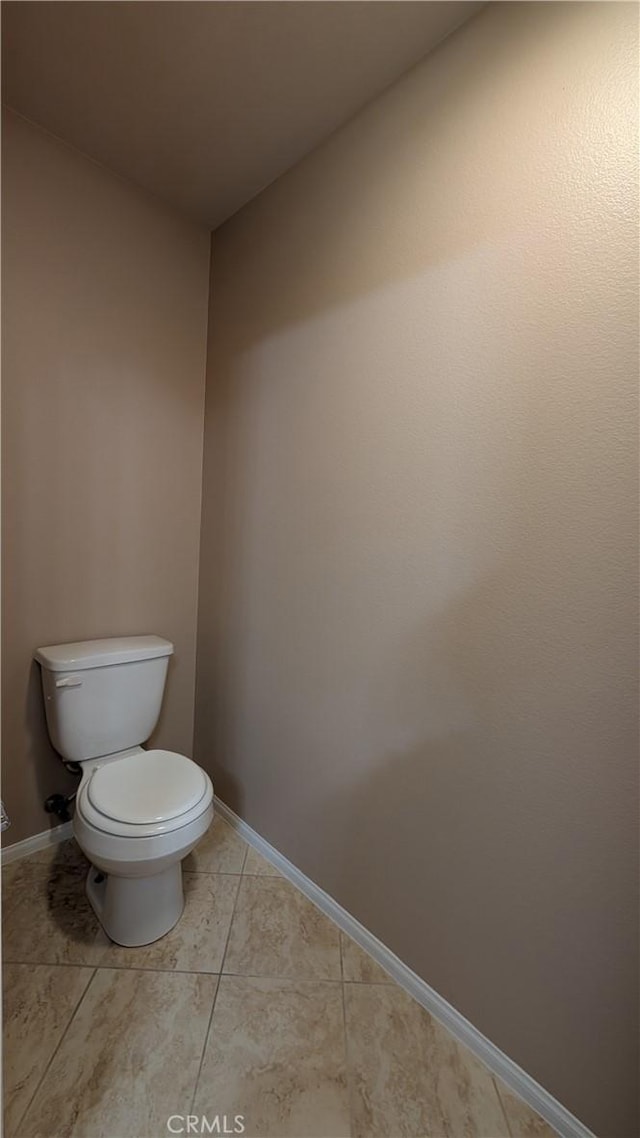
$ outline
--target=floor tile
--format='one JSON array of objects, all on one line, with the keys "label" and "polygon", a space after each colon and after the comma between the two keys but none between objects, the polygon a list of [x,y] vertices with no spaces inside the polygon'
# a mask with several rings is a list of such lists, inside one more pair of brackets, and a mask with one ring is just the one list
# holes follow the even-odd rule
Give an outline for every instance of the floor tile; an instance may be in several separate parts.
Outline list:
[{"label": "floor tile", "polygon": [[16,870],[24,863],[46,865],[51,869],[70,870],[87,873],[90,864],[73,837],[62,842],[58,842],[30,854],[28,858],[13,862],[2,869],[3,881],[10,883],[12,871]]},{"label": "floor tile", "polygon": [[45,863],[30,858],[18,863],[9,885],[4,881],[3,900],[3,959],[8,962],[60,963],[209,972],[215,973],[220,971],[240,876],[216,874],[184,874],[185,909],[179,922],[166,936],[148,946],[127,948],[113,944],[103,931],[86,897],[84,865],[77,869],[51,867]]},{"label": "floor tile", "polygon": [[109,942],[91,908],[85,894],[86,871],[82,864],[72,866],[65,860],[51,863],[30,858],[10,865],[3,876],[3,959],[7,962],[65,963],[90,965],[99,963]]},{"label": "floor tile", "polygon": [[5,1138],[11,1138],[16,1134],[18,1125],[93,974],[92,968],[26,964],[5,964],[3,968],[3,1030],[4,1082],[3,1097]]},{"label": "floor tile", "polygon": [[223,971],[227,973],[302,979],[341,979],[341,973],[338,928],[286,880],[261,876],[243,876],[241,880]]},{"label": "floor tile", "polygon": [[499,1082],[396,984],[378,965],[218,817],[203,842],[188,860],[192,870],[184,875],[186,909],[176,928],[153,945],[128,950],[109,942],[85,896],[86,860],[74,841],[62,843],[6,867],[3,872],[3,929],[5,972],[5,1097],[7,1138],[48,1138],[54,1127],[57,1138],[152,1138],[165,1133],[169,1114],[189,1114],[218,979],[223,970],[193,1111],[213,1116],[244,1114],[247,1135],[262,1138],[508,1138],[556,1138],[551,1128]]},{"label": "floor tile", "polygon": [[352,1132],[355,1138],[446,1138],[506,1138],[507,1130],[495,1087],[489,1072],[462,1047],[423,1009],[396,985],[345,984],[346,1029],[352,1112]]},{"label": "floor tile", "polygon": [[231,922],[240,877],[234,875],[185,873],[183,877],[185,894],[185,909],[176,926],[162,938],[147,946],[128,948],[110,943],[101,958],[104,966],[216,973],[220,971]]},{"label": "floor tile", "polygon": [[243,1115],[247,1138],[346,1138],[350,1134],[348,1094],[345,1067],[342,992],[340,983],[335,984],[222,976],[192,1113],[213,1117],[217,1114]]},{"label": "floor tile", "polygon": [[270,862],[253,848],[249,846],[243,871],[245,874],[280,877],[280,871]]},{"label": "floor tile", "polygon": [[340,933],[343,974],[344,981],[372,983],[393,983],[391,977],[365,952],[350,938],[342,932]]},{"label": "floor tile", "polygon": [[248,846],[224,819],[216,815],[207,833],[194,850],[183,862],[184,871],[215,873],[241,873]]},{"label": "floor tile", "polygon": [[516,1096],[499,1080],[494,1079],[503,1105],[512,1138],[557,1138],[556,1132],[538,1115],[526,1104]]},{"label": "floor tile", "polygon": [[148,1138],[167,1133],[166,1120],[172,1114],[188,1114],[217,985],[217,977],[210,976],[98,969],[73,1020],[72,1030],[67,1033],[21,1125],[20,1138],[87,1138]]}]

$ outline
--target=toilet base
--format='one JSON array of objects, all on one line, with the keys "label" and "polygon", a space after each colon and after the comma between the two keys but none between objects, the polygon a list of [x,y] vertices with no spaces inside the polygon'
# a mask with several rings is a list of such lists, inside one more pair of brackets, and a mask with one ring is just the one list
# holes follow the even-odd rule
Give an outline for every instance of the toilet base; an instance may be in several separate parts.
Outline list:
[{"label": "toilet base", "polygon": [[91,865],[87,878],[86,889],[87,896],[107,936],[117,944],[127,947],[137,947],[151,943],[165,935],[179,920],[184,908],[184,900],[181,862],[177,861],[161,872],[151,876],[139,877],[120,877],[110,873],[104,873]]}]

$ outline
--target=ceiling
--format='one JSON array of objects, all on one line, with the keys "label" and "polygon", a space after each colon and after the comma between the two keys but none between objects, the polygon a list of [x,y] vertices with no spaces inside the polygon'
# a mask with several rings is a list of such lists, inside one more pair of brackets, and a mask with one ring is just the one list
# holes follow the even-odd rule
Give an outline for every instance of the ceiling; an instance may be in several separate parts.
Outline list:
[{"label": "ceiling", "polygon": [[352,2],[301,2],[171,2],[68,2],[6,2],[2,4],[4,102],[126,178],[169,201],[190,216],[214,228],[330,134],[483,5],[459,2]]}]

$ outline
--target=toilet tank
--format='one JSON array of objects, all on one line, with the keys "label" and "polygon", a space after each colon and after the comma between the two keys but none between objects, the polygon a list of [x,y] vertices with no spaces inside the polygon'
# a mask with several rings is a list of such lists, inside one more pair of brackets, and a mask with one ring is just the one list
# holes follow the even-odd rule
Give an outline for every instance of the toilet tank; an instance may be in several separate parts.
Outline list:
[{"label": "toilet tank", "polygon": [[133,748],[149,739],[159,717],[169,659],[173,651],[172,643],[158,636],[134,636],[70,643],[39,648],[34,654],[41,667],[47,726],[53,746],[66,760],[79,762]]}]

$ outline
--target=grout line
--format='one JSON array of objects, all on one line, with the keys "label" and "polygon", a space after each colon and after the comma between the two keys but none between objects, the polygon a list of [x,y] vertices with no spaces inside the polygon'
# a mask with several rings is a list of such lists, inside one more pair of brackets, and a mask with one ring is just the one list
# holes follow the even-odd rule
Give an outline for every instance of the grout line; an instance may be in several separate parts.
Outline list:
[{"label": "grout line", "polygon": [[239,894],[242,883],[242,878],[239,877],[238,883],[234,900],[234,903],[222,957],[220,968],[220,976],[222,976],[232,929],[236,913]]},{"label": "grout line", "polygon": [[[113,962],[106,961],[94,966],[96,971],[104,972],[108,971],[113,972],[151,973],[161,976],[183,975],[192,976],[200,976],[207,977],[220,975],[217,971],[199,971],[186,969],[166,968],[162,968],[155,965],[147,967],[133,967],[129,965],[114,964]],[[75,965],[74,967],[83,967],[81,966]]]},{"label": "grout line", "polygon": [[189,1114],[192,1114],[203,1064],[214,1012],[220,985],[220,975],[218,975],[218,980],[213,998],[211,1011],[208,1019],[207,1026],[204,1036],[202,1050],[195,1080],[193,1092],[190,1101]]},{"label": "grout line", "polygon": [[183,871],[185,875],[193,876],[212,877],[219,877],[226,876],[239,878],[243,876],[242,872],[238,870],[214,870],[192,869],[190,868]]},{"label": "grout line", "polygon": [[[244,867],[250,847],[246,845],[241,869],[234,870],[222,869],[207,869],[184,867],[183,871],[184,875],[207,876],[252,877],[281,878],[282,874],[273,866],[274,873],[244,871]],[[35,852],[7,864],[3,869],[3,875],[7,872],[8,865],[18,864],[34,866],[71,874],[88,873],[89,864],[81,866],[70,864],[57,864],[37,855],[43,851],[35,851]],[[8,882],[4,888],[11,887]]]},{"label": "grout line", "polygon": [[3,964],[58,967],[68,967],[73,968],[86,967],[103,970],[146,972],[154,972],[171,974],[204,975],[219,975],[218,971],[198,970],[192,969],[162,968],[157,965],[146,966],[142,965],[120,964],[105,958],[98,963],[84,964],[80,962],[62,962],[47,960],[21,960],[3,959]]},{"label": "grout line", "polygon": [[[98,963],[64,962],[41,960],[17,960],[3,959],[5,965],[17,965],[37,967],[88,968],[103,970],[142,972],[152,972],[160,974],[194,975],[213,976],[217,975],[238,978],[289,981],[295,983],[342,984],[341,977],[322,977],[244,972],[238,972],[181,968],[163,968],[155,964],[148,965],[120,964],[105,958]],[[348,986],[379,987],[397,986],[394,981],[359,981],[349,980],[343,982]]]},{"label": "grout line", "polygon": [[[30,1099],[17,1124],[14,1133],[19,1134],[24,1120],[32,1106],[36,1097],[61,1046],[67,1035],[80,1007],[86,996],[98,970],[95,966],[93,971],[74,1008],[63,1032],[47,1063]],[[87,967],[76,965],[73,967]]]},{"label": "grout line", "polygon": [[218,870],[207,870],[183,869],[183,876],[226,877],[240,878],[244,875],[240,871]]},{"label": "grout line", "polygon": [[506,1110],[495,1076],[493,1074],[491,1078],[500,1106],[505,1122],[507,1134],[511,1137],[511,1130]]},{"label": "grout line", "polygon": [[333,985],[338,985],[342,983],[340,977],[321,977],[274,974],[269,973],[237,972],[228,971],[223,973],[225,977],[253,979],[262,979],[272,981],[279,981],[295,983],[311,983]]},{"label": "grout line", "polygon": [[192,1114],[197,1094],[206,1051],[211,1029],[221,983],[224,966],[225,961],[232,928],[236,912],[238,897],[242,879],[241,875],[239,875],[234,902],[223,952],[218,977],[218,981],[215,992],[211,1011],[204,1039],[201,1056],[190,1105],[190,1113]]},{"label": "grout line", "polygon": [[282,876],[278,871],[274,871],[274,873],[257,872],[243,871],[241,876],[246,877],[258,877],[262,879],[274,880],[282,878]]},{"label": "grout line", "polygon": [[283,876],[276,870],[270,874],[262,872],[254,872],[242,870],[215,870],[193,869],[184,869],[184,873],[197,876],[212,876],[216,877],[220,876],[241,877],[259,877],[269,879],[277,879]]},{"label": "grout line", "polygon": [[[6,876],[9,867],[15,865],[35,867],[52,872],[66,873],[72,875],[87,874],[91,863],[81,864],[58,862],[41,856],[44,851],[34,851],[34,852],[12,862],[7,863],[2,869],[2,877]],[[221,876],[239,877],[244,876],[258,876],[257,872],[245,874],[243,869],[236,870],[220,869],[206,869],[194,868],[183,866],[184,875]],[[243,866],[250,847],[248,845],[243,858]],[[271,875],[262,874],[262,876],[282,876],[276,871]],[[5,882],[5,890],[11,888],[11,882]]]},{"label": "grout line", "polygon": [[[347,1099],[349,1114],[349,1121],[350,1133],[354,1133],[354,1092],[351,1065],[349,1059],[349,1048],[347,1026],[346,993],[344,975],[341,986],[342,998],[343,1022],[344,1050],[345,1058],[345,1072],[347,1087]],[[343,933],[340,929],[341,957],[341,967],[342,965],[342,943]]]}]

